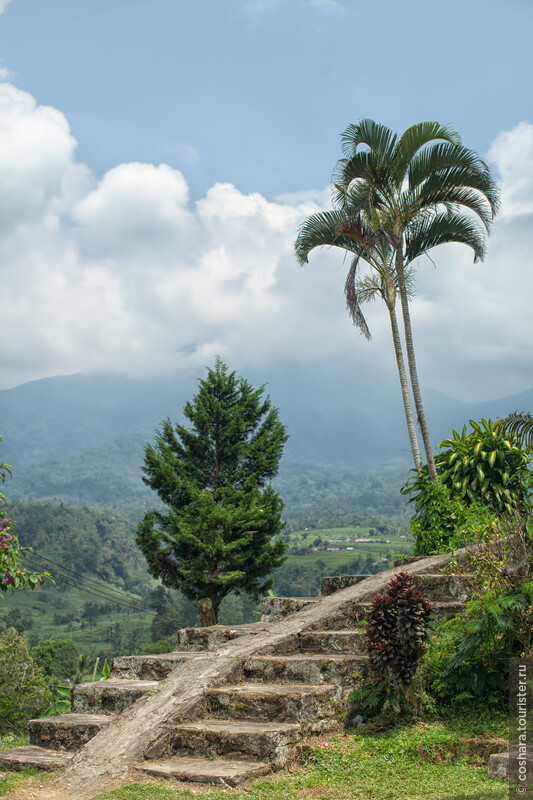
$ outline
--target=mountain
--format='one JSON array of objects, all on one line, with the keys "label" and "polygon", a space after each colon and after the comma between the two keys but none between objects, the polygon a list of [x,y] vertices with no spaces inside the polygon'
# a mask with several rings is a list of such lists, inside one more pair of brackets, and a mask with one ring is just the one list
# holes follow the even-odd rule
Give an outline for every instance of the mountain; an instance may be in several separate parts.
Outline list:
[{"label": "mountain", "polygon": [[[112,374],[87,374],[49,378],[0,392],[0,432],[3,436],[0,458],[14,467],[14,478],[7,488],[9,497],[57,498],[77,504],[113,504],[127,498],[136,505],[137,513],[154,501],[152,495],[142,483],[140,470],[144,444],[153,438],[156,428],[163,419],[182,420],[181,409],[196,391],[196,380],[139,380]],[[347,468],[356,471],[380,468],[387,464],[410,467],[410,454],[399,390],[394,382],[374,384],[367,378],[367,387],[380,386],[379,390],[362,388],[356,376],[325,369],[317,374],[289,364],[266,376],[268,391],[290,433],[281,468],[296,473],[302,466],[319,465],[337,471]],[[425,390],[424,396],[433,442],[438,443],[471,419],[503,416],[512,411],[533,409],[533,390],[501,399],[475,403],[458,401],[439,393]],[[255,386],[262,385],[266,377],[246,374],[246,378]]]}]

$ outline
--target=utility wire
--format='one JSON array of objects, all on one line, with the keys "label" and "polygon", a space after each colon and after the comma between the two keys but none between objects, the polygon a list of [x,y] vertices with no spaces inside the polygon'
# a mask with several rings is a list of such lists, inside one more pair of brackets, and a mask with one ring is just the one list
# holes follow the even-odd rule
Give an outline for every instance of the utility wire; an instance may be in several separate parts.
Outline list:
[{"label": "utility wire", "polygon": [[92,588],[91,583],[101,594],[105,595],[110,599],[116,597],[117,601],[137,607],[142,604],[142,601],[138,601],[126,596],[118,590],[104,583],[105,588],[103,589],[98,581],[87,577],[71,569],[37,553],[32,550],[27,557],[35,556],[37,558],[71,574],[88,586],[88,588]]},{"label": "utility wire", "polygon": [[[67,567],[37,553],[32,548],[30,555],[34,556],[59,568],[68,572],[87,583],[94,584],[96,588],[101,589],[101,582],[88,577]],[[122,598],[124,593],[112,586],[106,585],[108,588],[105,590],[110,592],[115,593]],[[126,599],[131,600],[131,597]],[[138,602],[137,600],[132,602]]]},{"label": "utility wire", "polygon": [[[107,594],[106,592],[92,586],[89,586],[65,574],[57,573],[57,577],[63,582],[77,589],[81,589],[85,592],[100,599],[105,599],[109,601],[129,608],[136,611],[150,610],[147,607],[140,604],[135,604],[122,599],[115,595]],[[38,570],[42,570],[43,565],[27,555],[24,561]]]}]

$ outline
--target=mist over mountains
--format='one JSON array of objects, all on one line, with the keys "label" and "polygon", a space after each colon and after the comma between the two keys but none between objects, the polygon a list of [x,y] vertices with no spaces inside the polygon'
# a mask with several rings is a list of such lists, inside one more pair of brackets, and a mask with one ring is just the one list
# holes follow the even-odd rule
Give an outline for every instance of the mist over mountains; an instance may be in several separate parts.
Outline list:
[{"label": "mist over mountains", "polygon": [[[140,470],[144,444],[153,438],[156,428],[164,418],[183,421],[182,406],[197,390],[197,380],[139,380],[112,374],[99,373],[52,377],[0,392],[0,432],[3,437],[0,458],[14,467],[14,477],[7,488],[9,497],[65,498],[79,504],[112,503],[122,496],[148,497],[149,492],[142,483]],[[344,470],[363,471],[396,465],[410,469],[411,461],[399,388],[393,380],[375,393],[368,378],[363,387],[356,375],[338,374],[338,369],[321,369],[320,375],[293,365],[279,368],[267,376],[244,375],[256,387],[268,381],[267,390],[290,434],[281,465],[281,471],[313,467],[326,467],[332,472]],[[533,408],[533,390],[501,399],[482,402],[462,402],[426,389],[424,397],[433,441],[435,445],[471,419],[503,416],[514,410],[527,410]]]}]

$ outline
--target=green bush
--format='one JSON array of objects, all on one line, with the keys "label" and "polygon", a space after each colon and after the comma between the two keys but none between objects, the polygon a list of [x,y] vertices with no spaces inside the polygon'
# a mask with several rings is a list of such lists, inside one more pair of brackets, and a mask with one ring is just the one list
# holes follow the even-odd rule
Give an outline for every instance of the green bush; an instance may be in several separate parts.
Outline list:
[{"label": "green bush", "polygon": [[426,464],[400,489],[403,495],[411,495],[409,502],[414,502],[415,512],[410,523],[414,538],[414,555],[425,555],[446,550],[453,546],[459,546],[475,539],[476,531],[491,523],[496,515],[513,513],[525,518],[531,509],[532,474],[528,468],[530,458],[528,449],[522,447],[514,436],[505,432],[499,423],[483,420],[479,424],[470,420],[472,431],[467,435],[465,425],[461,434],[454,431],[452,437],[439,444],[441,451],[435,459],[439,480],[438,486],[431,480]]},{"label": "green bush", "polygon": [[23,639],[14,628],[10,628],[4,632],[0,634],[0,685],[2,689],[0,696],[0,733],[12,732],[23,727],[30,718],[38,717],[43,709],[50,704],[52,696],[46,685],[42,670],[34,663],[29,650]]},{"label": "green bush", "polygon": [[35,664],[42,670],[49,689],[68,680],[74,681],[77,673],[79,660],[79,652],[74,642],[69,639],[60,639],[56,640],[42,640],[30,651]]}]

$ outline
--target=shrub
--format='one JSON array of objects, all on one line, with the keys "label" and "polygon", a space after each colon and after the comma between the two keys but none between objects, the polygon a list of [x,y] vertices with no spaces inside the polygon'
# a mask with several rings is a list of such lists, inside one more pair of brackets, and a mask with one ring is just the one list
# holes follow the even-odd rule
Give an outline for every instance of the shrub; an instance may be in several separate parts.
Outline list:
[{"label": "shrub", "polygon": [[415,538],[414,552],[417,556],[445,550],[452,546],[462,545],[473,539],[476,529],[492,521],[495,515],[513,513],[525,518],[531,509],[532,475],[528,468],[529,453],[512,434],[506,433],[501,425],[490,420],[470,421],[472,432],[467,435],[465,426],[461,434],[454,431],[453,436],[440,444],[441,451],[435,459],[440,485],[433,484],[426,464],[409,479],[401,491],[403,495],[411,495],[410,501],[415,503],[415,512],[411,521],[411,529]]},{"label": "shrub", "polygon": [[49,705],[52,698],[51,694],[47,688],[41,669],[35,665],[27,646],[21,636],[12,627],[0,634],[0,684],[2,688],[0,695],[0,733],[9,732],[22,728],[30,718],[38,717],[41,711]]}]

